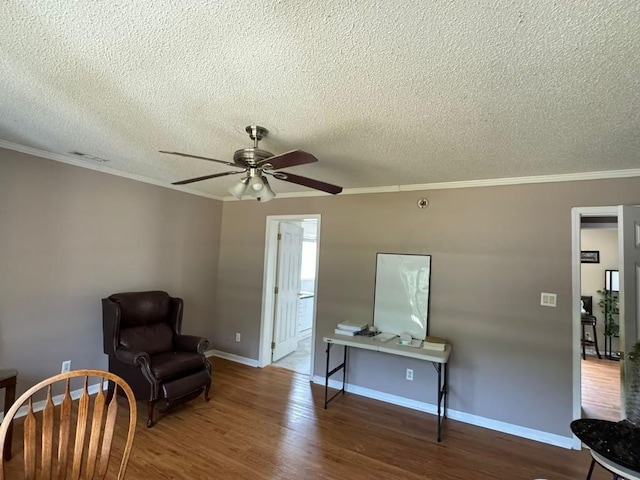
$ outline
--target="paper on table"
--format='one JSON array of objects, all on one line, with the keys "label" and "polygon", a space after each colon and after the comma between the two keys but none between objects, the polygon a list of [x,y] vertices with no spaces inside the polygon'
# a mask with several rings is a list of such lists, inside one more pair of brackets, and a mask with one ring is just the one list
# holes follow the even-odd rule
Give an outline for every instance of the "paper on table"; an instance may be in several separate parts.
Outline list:
[{"label": "paper on table", "polygon": [[416,347],[420,347],[422,343],[422,340],[418,339],[411,339],[410,343],[398,343],[400,342],[396,343],[401,346]]},{"label": "paper on table", "polygon": [[381,333],[373,337],[371,337],[372,340],[380,342],[386,342],[397,336],[397,335],[390,333]]}]

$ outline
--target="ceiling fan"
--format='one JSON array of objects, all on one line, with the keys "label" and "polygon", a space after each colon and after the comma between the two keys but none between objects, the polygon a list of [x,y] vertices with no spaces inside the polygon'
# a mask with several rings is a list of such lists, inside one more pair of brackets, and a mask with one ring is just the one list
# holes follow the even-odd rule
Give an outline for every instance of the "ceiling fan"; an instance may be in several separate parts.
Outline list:
[{"label": "ceiling fan", "polygon": [[233,162],[230,162],[177,152],[159,151],[163,153],[211,161],[242,169],[197,177],[171,183],[175,185],[183,185],[218,177],[237,174],[247,174],[239,182],[232,186],[229,190],[236,198],[241,199],[243,195],[248,194],[260,201],[265,202],[273,199],[276,195],[271,189],[265,175],[270,175],[277,179],[301,185],[332,194],[337,194],[342,191],[342,187],[286,172],[275,171],[285,168],[309,163],[318,162],[317,158],[311,154],[300,150],[295,150],[276,155],[258,148],[258,142],[268,135],[267,128],[255,125],[246,126],[246,131],[254,142],[253,147],[238,150],[234,153]]}]

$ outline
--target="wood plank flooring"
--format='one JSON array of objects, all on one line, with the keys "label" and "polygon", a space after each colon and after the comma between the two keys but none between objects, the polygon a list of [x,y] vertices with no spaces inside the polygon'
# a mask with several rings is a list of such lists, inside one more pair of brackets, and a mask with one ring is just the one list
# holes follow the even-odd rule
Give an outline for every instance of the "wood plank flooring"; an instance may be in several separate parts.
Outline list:
[{"label": "wood plank flooring", "polygon": [[[337,398],[325,412],[323,408],[323,387],[309,383],[307,377],[279,368],[256,369],[213,357],[214,383],[211,402],[206,403],[201,397],[161,417],[151,430],[145,427],[144,404],[140,402],[137,432],[126,478],[134,480],[191,479],[336,479],[366,480],[471,479],[526,479],[581,480],[585,478],[590,462],[589,452],[563,449],[450,420],[446,420],[442,444],[435,441],[436,423],[435,416],[348,394]],[[21,426],[17,425],[13,460],[7,463],[7,478],[21,479]],[[596,466],[593,479],[609,479],[610,475]],[[114,454],[122,448],[123,438],[117,436]],[[124,412],[118,419],[119,425],[127,422]],[[107,478],[116,479],[111,470]]]},{"label": "wood plank flooring", "polygon": [[595,356],[587,356],[586,360],[581,360],[582,418],[596,418],[617,421],[621,420],[620,373],[620,362],[603,359],[599,359]]}]

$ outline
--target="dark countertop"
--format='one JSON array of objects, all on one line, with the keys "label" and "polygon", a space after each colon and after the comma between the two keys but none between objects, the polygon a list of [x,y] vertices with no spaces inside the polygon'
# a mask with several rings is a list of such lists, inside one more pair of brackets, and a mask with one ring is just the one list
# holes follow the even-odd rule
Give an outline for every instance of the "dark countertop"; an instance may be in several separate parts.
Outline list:
[{"label": "dark countertop", "polygon": [[617,422],[595,419],[579,419],[571,422],[570,426],[573,433],[587,446],[604,457],[620,465],[640,473],[640,426],[626,420]]}]

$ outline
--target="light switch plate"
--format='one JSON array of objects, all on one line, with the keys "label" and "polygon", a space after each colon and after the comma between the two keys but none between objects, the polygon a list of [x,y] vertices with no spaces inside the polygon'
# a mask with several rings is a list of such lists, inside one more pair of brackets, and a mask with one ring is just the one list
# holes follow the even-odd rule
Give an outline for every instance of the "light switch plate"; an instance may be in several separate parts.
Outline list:
[{"label": "light switch plate", "polygon": [[552,307],[556,307],[557,303],[557,294],[551,293],[542,292],[541,295],[541,305],[544,306]]}]

